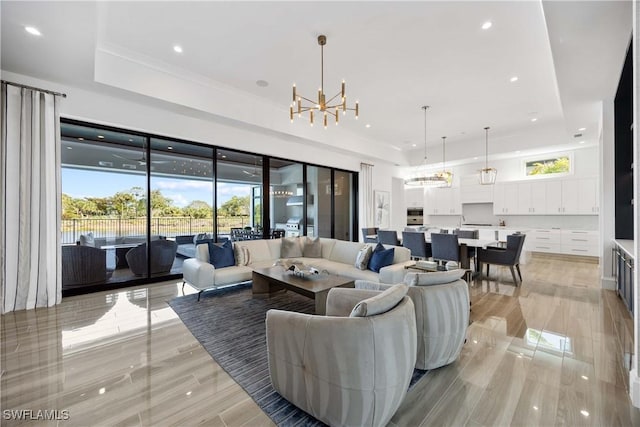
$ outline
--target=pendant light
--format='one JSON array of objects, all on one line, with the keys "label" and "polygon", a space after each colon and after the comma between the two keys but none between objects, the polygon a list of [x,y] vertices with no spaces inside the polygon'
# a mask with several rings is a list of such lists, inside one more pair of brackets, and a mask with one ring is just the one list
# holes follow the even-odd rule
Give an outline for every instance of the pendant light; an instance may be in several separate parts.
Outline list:
[{"label": "pendant light", "polygon": [[446,136],[442,136],[442,141],[443,163],[442,172],[438,172],[438,174],[444,181],[444,183],[440,186],[443,187],[451,187],[453,178],[453,174],[451,171],[447,171],[445,166],[446,164],[445,148],[445,144]]},{"label": "pendant light", "polygon": [[485,127],[485,168],[481,169],[479,179],[480,177],[480,184],[485,185],[491,185],[495,184],[497,173],[497,169],[488,167],[488,132],[491,127]]},{"label": "pendant light", "polygon": [[409,178],[405,180],[405,185],[409,186],[436,187],[441,187],[446,185],[446,181],[444,177],[440,176],[440,174],[432,174],[428,172],[430,168],[427,163],[427,124],[426,119],[428,106],[422,106],[424,113],[424,155],[423,164],[416,167]]}]

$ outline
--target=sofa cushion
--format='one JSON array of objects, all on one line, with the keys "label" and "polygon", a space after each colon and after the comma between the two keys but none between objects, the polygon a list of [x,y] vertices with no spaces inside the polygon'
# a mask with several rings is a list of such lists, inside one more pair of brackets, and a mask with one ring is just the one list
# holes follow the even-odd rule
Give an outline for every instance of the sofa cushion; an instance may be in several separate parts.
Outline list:
[{"label": "sofa cushion", "polygon": [[360,270],[366,270],[368,267],[370,259],[372,254],[373,248],[369,245],[364,245],[360,250],[357,255],[354,266]]},{"label": "sofa cushion", "polygon": [[319,237],[312,239],[308,237],[305,237],[302,252],[304,257],[311,258],[322,258],[322,244]]},{"label": "sofa cushion", "polygon": [[221,245],[217,245],[213,243],[208,243],[209,255],[209,262],[217,269],[226,267],[235,266],[235,262],[234,253],[231,241],[226,241]]},{"label": "sofa cushion", "polygon": [[354,265],[357,256],[359,252],[362,247],[362,243],[357,242],[353,242],[341,240],[335,240],[335,243],[328,259],[332,261],[340,262],[351,265]]},{"label": "sofa cushion", "polygon": [[381,268],[391,265],[393,263],[394,255],[394,248],[385,249],[381,243],[378,243],[373,251],[368,267],[368,269],[374,272],[378,273]]},{"label": "sofa cushion", "polygon": [[286,238],[282,237],[281,240],[281,251],[280,258],[298,258],[303,256],[302,249],[299,238]]},{"label": "sofa cushion", "polygon": [[360,302],[355,306],[350,314],[350,317],[368,317],[384,313],[392,309],[404,298],[408,291],[408,286],[404,284],[397,284],[382,292],[372,297],[366,299]]},{"label": "sofa cushion", "polygon": [[423,286],[444,284],[456,281],[462,277],[465,273],[465,269],[455,269],[455,270],[419,273],[410,272],[405,275],[404,283],[410,286]]},{"label": "sofa cushion", "polygon": [[234,244],[245,246],[248,250],[250,258],[250,264],[254,262],[260,261],[264,261],[269,260],[273,262],[279,258],[279,253],[277,256],[273,256],[269,244],[274,239],[270,240],[258,239],[260,240],[250,240],[238,242]]},{"label": "sofa cushion", "polygon": [[225,285],[239,283],[251,280],[252,276],[252,268],[245,266],[230,266],[232,267],[217,269],[215,270],[214,279],[215,285]]}]

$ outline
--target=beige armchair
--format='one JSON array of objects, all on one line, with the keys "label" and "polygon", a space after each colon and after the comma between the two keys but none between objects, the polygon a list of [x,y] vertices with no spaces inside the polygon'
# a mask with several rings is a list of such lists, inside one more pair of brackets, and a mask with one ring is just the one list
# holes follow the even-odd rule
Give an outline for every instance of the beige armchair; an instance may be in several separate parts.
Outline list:
[{"label": "beige armchair", "polygon": [[373,300],[381,296],[382,292],[342,288],[332,288],[327,297],[327,316],[311,315],[269,309],[266,319],[267,346],[270,375],[274,388],[289,401],[311,415],[331,426],[383,426],[387,424],[405,397],[415,365],[416,347],[415,311],[411,299],[406,296],[406,286],[400,284],[402,293],[393,303],[393,307],[385,312],[364,317],[346,317],[354,316],[365,299]]},{"label": "beige armchair", "polygon": [[[409,285],[408,295],[414,303],[417,325],[417,355],[415,367],[423,370],[434,369],[454,362],[459,356],[466,338],[470,312],[470,301],[467,283],[459,278],[464,274],[464,270],[427,273],[408,273],[405,278],[405,283]],[[383,291],[392,286],[368,281],[356,280],[355,285],[356,289],[362,289]]]}]

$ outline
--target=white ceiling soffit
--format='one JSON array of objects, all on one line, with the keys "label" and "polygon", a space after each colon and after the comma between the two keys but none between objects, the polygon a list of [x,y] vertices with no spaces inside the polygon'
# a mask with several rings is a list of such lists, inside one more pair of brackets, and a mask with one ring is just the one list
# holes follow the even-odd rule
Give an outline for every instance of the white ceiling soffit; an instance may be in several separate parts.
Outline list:
[{"label": "white ceiling soffit", "polygon": [[[2,70],[117,95],[143,93],[138,102],[170,101],[176,110],[190,109],[225,118],[233,125],[274,132],[305,144],[313,143],[394,163],[414,163],[421,160],[424,141],[421,105],[428,104],[428,149],[436,151],[444,134],[451,160],[469,158],[484,141],[483,127],[491,126],[490,151],[511,150],[571,143],[567,130],[594,119],[593,104],[611,95],[619,76],[626,42],[620,47],[620,34],[630,34],[630,2],[544,2],[537,1],[397,2],[26,2],[2,1]],[[348,117],[326,131],[320,126],[309,127],[304,121],[288,123],[291,84],[295,82],[300,92],[312,97],[319,85],[320,51],[315,37],[326,33],[324,85],[327,93],[337,92],[341,80],[346,79],[349,102],[360,100],[361,120]],[[577,53],[557,50],[557,34],[581,46],[588,59]],[[22,29],[25,24],[38,26],[44,35],[36,40]],[[488,31],[480,28],[486,20],[494,23]],[[175,44],[183,46],[182,55],[172,51]],[[267,88],[256,85],[257,79],[269,82]],[[517,83],[508,81],[518,75]]]},{"label": "white ceiling soffit", "polygon": [[[599,101],[614,98],[632,31],[632,1],[585,1],[581,2],[561,1],[544,1],[543,5],[559,90],[565,118],[566,131],[570,138],[577,140],[599,140],[598,132],[602,109]],[[577,133],[583,135],[574,138]]]}]

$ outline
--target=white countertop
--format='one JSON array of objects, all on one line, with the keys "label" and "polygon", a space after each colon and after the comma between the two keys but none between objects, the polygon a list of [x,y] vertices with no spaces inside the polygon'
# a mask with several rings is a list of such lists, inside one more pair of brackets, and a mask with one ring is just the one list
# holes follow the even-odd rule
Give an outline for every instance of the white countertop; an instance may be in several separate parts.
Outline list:
[{"label": "white countertop", "polygon": [[614,243],[615,244],[627,254],[635,260],[634,240],[617,239],[613,239]]}]

